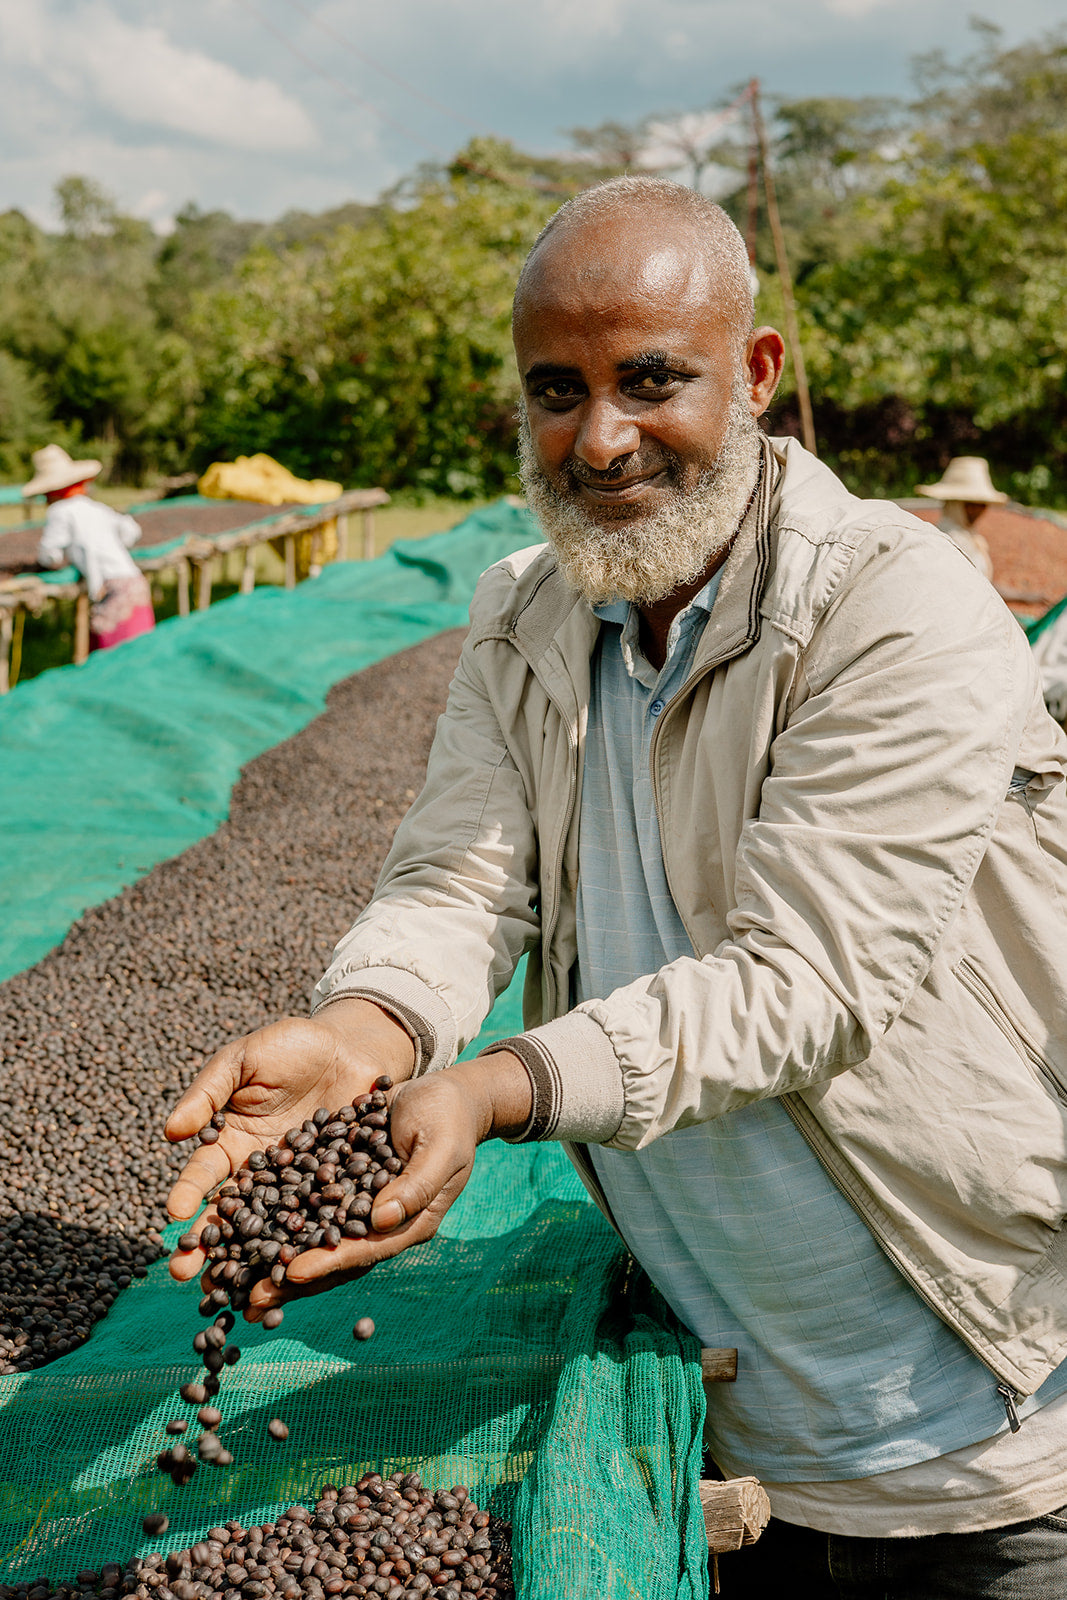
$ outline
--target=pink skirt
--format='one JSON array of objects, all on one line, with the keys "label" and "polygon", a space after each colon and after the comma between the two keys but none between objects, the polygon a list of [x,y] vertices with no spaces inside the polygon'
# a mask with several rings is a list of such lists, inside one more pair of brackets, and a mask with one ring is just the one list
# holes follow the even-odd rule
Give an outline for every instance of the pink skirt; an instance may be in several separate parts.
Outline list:
[{"label": "pink skirt", "polygon": [[155,624],[149,585],[142,573],[109,581],[105,586],[104,593],[92,606],[90,612],[90,650],[109,649],[129,639],[152,630]]}]

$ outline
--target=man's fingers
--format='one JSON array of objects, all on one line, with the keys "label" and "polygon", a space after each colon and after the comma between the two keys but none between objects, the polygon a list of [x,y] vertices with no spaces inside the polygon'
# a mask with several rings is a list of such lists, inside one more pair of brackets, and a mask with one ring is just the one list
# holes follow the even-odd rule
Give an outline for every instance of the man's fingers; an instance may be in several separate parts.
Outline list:
[{"label": "man's fingers", "polygon": [[375,1196],[370,1220],[374,1232],[384,1235],[392,1233],[403,1224],[428,1209],[443,1191],[462,1173],[460,1188],[469,1173],[473,1158],[473,1150],[467,1153],[450,1148],[442,1151],[428,1144],[417,1148],[407,1168]]},{"label": "man's fingers", "polygon": [[[172,1277],[181,1282],[188,1282],[203,1272],[206,1264],[206,1254],[201,1248],[190,1250],[176,1249],[171,1256],[169,1263],[169,1270]],[[210,1206],[201,1213],[183,1236],[194,1235],[198,1238],[209,1223],[217,1224],[219,1220],[218,1213]]]},{"label": "man's fingers", "polygon": [[230,1175],[232,1163],[221,1142],[212,1145],[202,1145],[194,1152],[168,1197],[167,1208],[170,1216],[178,1221],[195,1216],[208,1191]]},{"label": "man's fingers", "polygon": [[192,1137],[209,1122],[213,1113],[225,1107],[240,1082],[245,1040],[239,1040],[225,1046],[212,1057],[174,1108],[165,1126],[165,1136],[172,1142],[179,1142]]}]

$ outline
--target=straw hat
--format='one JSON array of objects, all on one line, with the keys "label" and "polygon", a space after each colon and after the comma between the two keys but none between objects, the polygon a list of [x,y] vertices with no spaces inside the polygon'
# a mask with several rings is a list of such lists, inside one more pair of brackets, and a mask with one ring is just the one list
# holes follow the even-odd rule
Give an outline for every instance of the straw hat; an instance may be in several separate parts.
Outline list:
[{"label": "straw hat", "polygon": [[918,486],[917,493],[943,502],[949,501],[992,504],[1005,502],[1009,497],[995,488],[992,483],[987,460],[981,457],[965,456],[951,459],[941,480],[937,483],[925,486]]},{"label": "straw hat", "polygon": [[34,477],[22,487],[23,498],[50,493],[94,478],[102,471],[102,462],[95,460],[74,461],[60,445],[50,444],[33,453]]}]

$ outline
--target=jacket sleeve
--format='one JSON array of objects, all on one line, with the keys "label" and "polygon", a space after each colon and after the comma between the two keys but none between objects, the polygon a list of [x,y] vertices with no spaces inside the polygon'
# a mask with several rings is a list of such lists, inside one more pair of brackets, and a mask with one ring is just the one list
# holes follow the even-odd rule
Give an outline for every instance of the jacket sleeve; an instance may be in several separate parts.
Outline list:
[{"label": "jacket sleeve", "polygon": [[600,1141],[617,1148],[638,1149],[669,1130],[714,1118],[752,1101],[802,1089],[864,1060],[919,986],[975,875],[1008,787],[1034,684],[1025,637],[991,588],[956,556],[892,531],[859,558],[798,658],[798,678],[754,815],[740,834],[729,938],[704,959],[680,959],[521,1037],[536,1102],[527,1136],[597,1140],[597,1119],[585,1085],[614,1069],[620,1075],[624,1104],[617,1130]]},{"label": "jacket sleeve", "polygon": [[416,1074],[449,1065],[479,1030],[497,995],[506,988],[524,951],[535,943],[540,925],[536,908],[536,840],[524,783],[508,751],[480,669],[477,645],[467,638],[431,750],[425,786],[398,829],[370,904],[335,949],[333,962],[314,992],[314,1010],[341,997],[360,996],[384,1006],[406,1026],[417,1044]]}]

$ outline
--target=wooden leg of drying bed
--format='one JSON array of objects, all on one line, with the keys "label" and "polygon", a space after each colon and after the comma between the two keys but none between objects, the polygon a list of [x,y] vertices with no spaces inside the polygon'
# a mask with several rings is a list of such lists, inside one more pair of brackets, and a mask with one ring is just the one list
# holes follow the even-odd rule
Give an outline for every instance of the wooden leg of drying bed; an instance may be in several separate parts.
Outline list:
[{"label": "wooden leg of drying bed", "polygon": [[361,515],[362,527],[362,553],[364,561],[374,559],[374,520],[373,511],[369,508],[364,510]]},{"label": "wooden leg of drying bed", "polygon": [[177,564],[178,615],[186,618],[190,613],[190,566],[188,560],[183,558]]},{"label": "wooden leg of drying bed", "polygon": [[208,558],[196,563],[197,577],[197,592],[196,605],[198,610],[207,609],[210,605],[212,589],[212,559]]},{"label": "wooden leg of drying bed", "polygon": [[254,548],[251,544],[244,548],[244,557],[241,570],[239,588],[241,594],[249,594],[254,590],[255,581]]},{"label": "wooden leg of drying bed", "polygon": [[285,585],[286,589],[293,589],[296,584],[296,534],[287,534],[284,539]]},{"label": "wooden leg of drying bed", "polygon": [[348,560],[348,547],[349,517],[347,513],[343,513],[337,519],[337,533],[338,543],[337,560],[344,561]]},{"label": "wooden leg of drying bed", "polygon": [[5,607],[0,609],[0,695],[6,694],[10,687],[10,653],[13,634],[13,612]]},{"label": "wooden leg of drying bed", "polygon": [[78,593],[75,606],[75,621],[73,659],[74,664],[82,664],[88,659],[90,640],[90,601],[87,592]]}]

